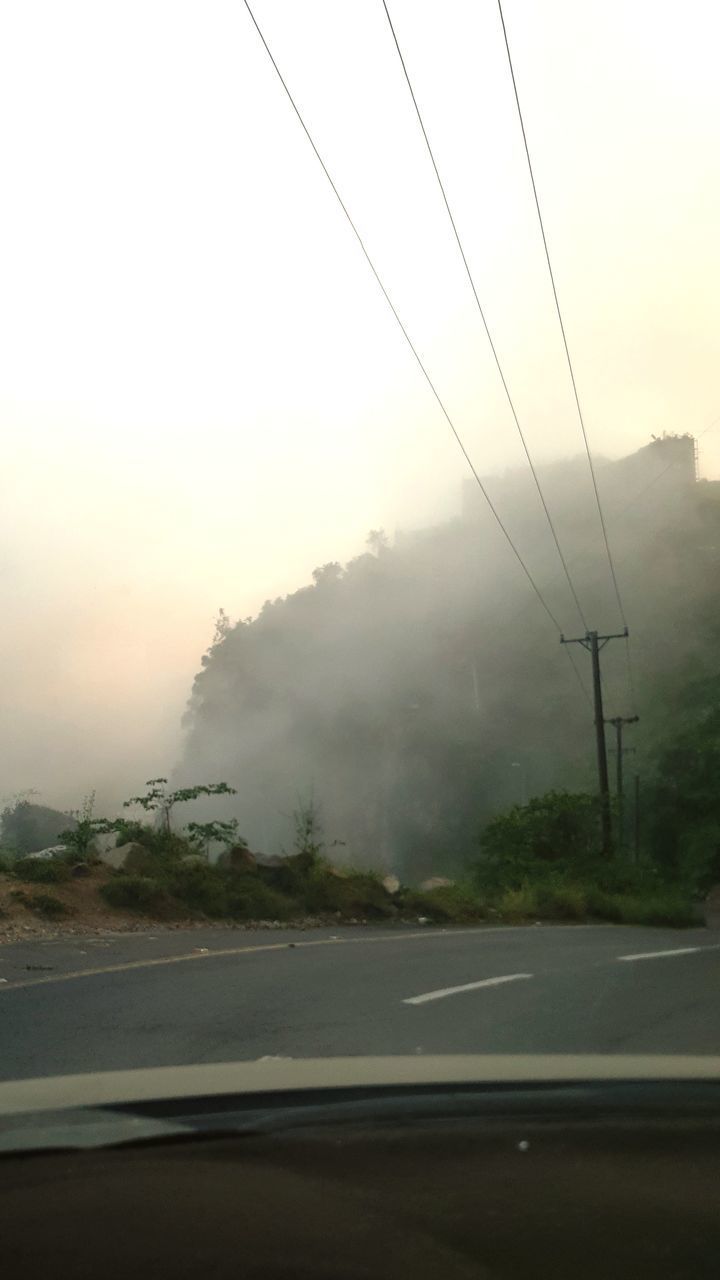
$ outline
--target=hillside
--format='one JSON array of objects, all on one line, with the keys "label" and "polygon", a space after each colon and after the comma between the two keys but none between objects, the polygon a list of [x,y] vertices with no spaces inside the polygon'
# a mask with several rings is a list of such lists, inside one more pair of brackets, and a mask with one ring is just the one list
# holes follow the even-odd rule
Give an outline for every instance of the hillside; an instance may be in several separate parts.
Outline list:
[{"label": "hillside", "polygon": [[[195,679],[186,721],[187,735],[177,782],[222,776],[239,792],[229,805],[251,846],[273,854],[290,845],[290,817],[299,796],[312,791],[323,812],[327,840],[344,842],[336,857],[413,876],[455,870],[475,851],[478,829],[489,816],[530,793],[594,785],[592,713],[551,624],[475,489],[466,489],[460,516],[441,526],[395,536],[393,546],[373,538],[373,548],[344,566],[331,563],[313,571],[313,584],[265,605],[257,618],[221,627]],[[659,439],[622,462],[598,464],[598,478],[631,632],[640,725],[633,738],[642,768],[666,728],[672,700],[684,683],[713,673],[719,616],[717,566],[720,559],[720,502],[717,485],[695,481],[691,437]],[[585,464],[580,459],[545,468],[540,476],[590,626],[604,632],[621,630]],[[571,636],[583,633],[531,480],[524,471],[486,482],[492,498],[562,628]],[[622,640],[603,651],[607,716],[631,712]],[[587,655],[576,645],[574,655],[589,690]]]}]

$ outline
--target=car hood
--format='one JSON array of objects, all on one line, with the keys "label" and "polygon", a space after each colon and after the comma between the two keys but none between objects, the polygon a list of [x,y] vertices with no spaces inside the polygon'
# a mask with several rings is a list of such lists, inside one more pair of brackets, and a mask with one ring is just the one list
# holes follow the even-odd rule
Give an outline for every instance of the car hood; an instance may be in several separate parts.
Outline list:
[{"label": "car hood", "polygon": [[72,1108],[98,1107],[175,1099],[309,1090],[438,1085],[529,1084],[592,1081],[625,1081],[720,1080],[720,1056],[504,1055],[409,1056],[300,1059],[269,1057],[256,1060],[70,1075],[0,1082],[0,1116]]}]

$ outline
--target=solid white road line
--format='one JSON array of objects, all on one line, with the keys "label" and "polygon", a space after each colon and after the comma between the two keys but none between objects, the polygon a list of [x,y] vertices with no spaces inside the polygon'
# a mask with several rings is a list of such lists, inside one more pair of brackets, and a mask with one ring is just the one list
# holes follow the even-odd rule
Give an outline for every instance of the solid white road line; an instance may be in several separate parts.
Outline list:
[{"label": "solid white road line", "polygon": [[450,996],[483,988],[496,986],[515,981],[532,978],[533,974],[523,973],[517,973],[508,975],[494,977],[474,982],[436,990],[405,999],[401,1002],[412,1005],[418,1005]]},{"label": "solid white road line", "polygon": [[700,946],[674,949],[645,953],[633,953],[615,957],[619,962],[630,962],[658,958],[668,957],[691,954],[706,951],[712,951],[720,949],[720,945],[713,945],[709,946]]}]

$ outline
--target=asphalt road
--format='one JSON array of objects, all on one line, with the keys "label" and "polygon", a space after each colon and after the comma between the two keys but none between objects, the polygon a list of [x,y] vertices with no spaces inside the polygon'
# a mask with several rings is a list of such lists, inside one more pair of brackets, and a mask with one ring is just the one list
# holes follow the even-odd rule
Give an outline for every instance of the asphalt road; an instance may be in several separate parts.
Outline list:
[{"label": "asphalt road", "polygon": [[720,930],[701,929],[680,931],[611,926],[547,926],[440,930],[422,926],[274,932],[216,929],[36,941],[0,947],[0,1079],[263,1057],[433,1053],[665,1053],[720,1054]]}]

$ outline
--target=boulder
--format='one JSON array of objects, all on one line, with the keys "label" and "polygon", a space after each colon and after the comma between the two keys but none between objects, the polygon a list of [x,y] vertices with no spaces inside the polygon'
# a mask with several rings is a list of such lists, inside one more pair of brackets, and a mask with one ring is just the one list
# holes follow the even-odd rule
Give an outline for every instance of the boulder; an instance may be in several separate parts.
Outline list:
[{"label": "boulder", "polygon": [[31,860],[52,860],[56,858],[60,858],[65,856],[67,852],[66,846],[62,845],[57,845],[24,855]]},{"label": "boulder", "polygon": [[253,855],[256,865],[263,867],[274,868],[280,867],[286,865],[289,859],[280,855],[268,855],[257,853]]},{"label": "boulder", "polygon": [[419,887],[422,892],[430,891],[438,888],[452,886],[455,882],[448,878],[436,876],[428,878],[421,883]]},{"label": "boulder", "polygon": [[185,866],[208,866],[208,859],[202,854],[194,853],[183,855],[180,859],[180,863]]},{"label": "boulder", "polygon": [[383,878],[382,883],[387,893],[394,895],[400,890],[400,882],[398,877],[391,873]]},{"label": "boulder", "polygon": [[237,845],[232,848],[224,851],[218,856],[217,865],[225,868],[242,869],[255,869],[259,858],[254,854],[244,845]]},{"label": "boulder", "polygon": [[98,855],[101,862],[105,865],[117,870],[136,871],[141,873],[146,870],[148,858],[152,856],[144,846],[136,842],[129,842],[126,844],[109,849]]},{"label": "boulder", "polygon": [[118,837],[117,832],[108,832],[106,833],[99,833],[94,836],[90,844],[89,852],[102,860],[105,852],[115,849],[117,845]]}]

